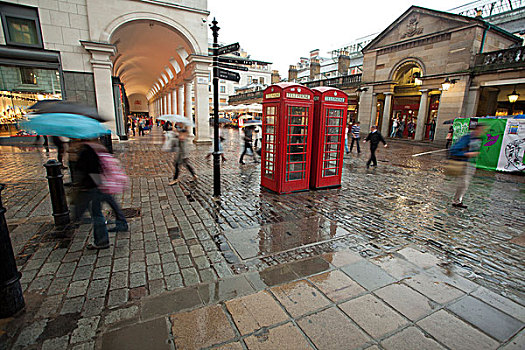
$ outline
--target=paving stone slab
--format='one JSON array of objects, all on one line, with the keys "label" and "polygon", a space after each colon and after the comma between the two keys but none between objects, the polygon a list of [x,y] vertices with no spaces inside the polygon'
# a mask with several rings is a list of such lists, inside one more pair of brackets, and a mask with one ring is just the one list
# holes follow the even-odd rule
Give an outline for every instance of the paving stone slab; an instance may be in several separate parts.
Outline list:
[{"label": "paving stone slab", "polygon": [[477,299],[470,296],[467,296],[450,305],[447,308],[460,317],[480,329],[487,334],[503,343],[519,331],[524,325],[523,323],[513,318],[493,307]]},{"label": "paving stone slab", "polygon": [[135,324],[131,326],[125,327],[114,331],[108,332],[102,335],[102,349],[123,350],[139,350],[150,349],[169,350],[171,349],[168,330],[167,320],[164,318],[158,318],[153,320]]},{"label": "paving stone slab", "polygon": [[392,284],[375,291],[374,293],[396,310],[412,321],[414,321],[434,311],[437,305],[424,296],[410,288],[402,284]]},{"label": "paving stone slab", "polygon": [[259,329],[283,322],[289,319],[285,312],[282,309],[268,291],[262,291],[255,294],[227,301],[225,304],[233,319],[237,327],[242,335],[254,332]]},{"label": "paving stone slab", "polygon": [[309,349],[313,349],[304,337],[296,327],[290,323],[287,323],[278,327],[269,329],[264,329],[253,335],[244,339],[248,349],[252,350],[275,349],[292,349],[296,350]]},{"label": "paving stone slab", "polygon": [[176,348],[185,349],[198,349],[211,346],[217,344],[223,343],[234,338],[235,334],[225,313],[221,305],[213,305],[211,306],[203,307],[192,311],[180,313],[170,316],[170,320],[172,324],[172,331],[174,343]]},{"label": "paving stone slab", "polygon": [[373,290],[387,285],[396,281],[396,279],[391,276],[382,269],[376,265],[369,262],[370,261],[362,260],[355,263],[348,265],[346,265],[341,268],[345,273],[362,286],[369,290]]},{"label": "paving stone slab", "polygon": [[308,279],[330,299],[335,302],[355,297],[367,291],[340,270],[334,270],[310,277]]},{"label": "paving stone slab", "polygon": [[438,303],[443,304],[450,302],[464,295],[465,293],[438,278],[422,273],[403,280],[403,283],[416,290],[430,299]]},{"label": "paving stone slab", "polygon": [[177,290],[157,296],[143,299],[141,303],[141,319],[146,320],[153,318],[160,315],[166,315],[175,313],[182,310],[192,308],[198,305],[203,305],[196,287],[192,287],[190,288],[185,288]]},{"label": "paving stone slab", "polygon": [[423,268],[428,268],[436,266],[441,261],[433,255],[429,253],[424,253],[411,247],[407,247],[398,251],[397,254],[401,255],[408,261],[414,264]]},{"label": "paving stone slab", "polygon": [[504,350],[520,350],[525,349],[525,330],[522,330],[506,344],[502,347],[499,349]]},{"label": "paving stone slab", "polygon": [[382,341],[381,344],[382,347],[387,350],[411,349],[418,350],[435,350],[446,349],[430,337],[424,334],[421,330],[417,328],[412,326],[405,329]]},{"label": "paving stone slab", "polygon": [[339,305],[339,308],[343,311],[363,329],[374,338],[379,338],[400,328],[408,324],[408,321],[382,301],[376,297],[368,294],[346,302]]},{"label": "paving stone slab", "polygon": [[497,341],[493,339],[456,317],[444,310],[440,310],[418,322],[417,325],[441,343],[452,349],[463,350],[473,350],[496,349],[499,345]]},{"label": "paving stone slab", "polygon": [[525,322],[525,307],[511,300],[493,292],[484,287],[480,287],[471,294],[471,295],[496,308],[521,321],[521,322]]},{"label": "paving stone slab", "polygon": [[312,311],[328,306],[331,302],[326,298],[309,282],[305,280],[299,280],[301,281],[292,282],[284,285],[271,288],[271,291],[279,301],[292,316],[293,317],[298,317]]},{"label": "paving stone slab", "polygon": [[363,347],[368,342],[372,339],[361,330],[353,323],[335,306],[330,308],[298,320],[297,322],[300,327],[312,341],[318,349],[358,349]]},{"label": "paving stone slab", "polygon": [[236,276],[214,282],[215,283],[203,284],[197,286],[198,291],[201,298],[205,304],[231,299],[251,294],[255,292],[255,290],[244,276]]}]

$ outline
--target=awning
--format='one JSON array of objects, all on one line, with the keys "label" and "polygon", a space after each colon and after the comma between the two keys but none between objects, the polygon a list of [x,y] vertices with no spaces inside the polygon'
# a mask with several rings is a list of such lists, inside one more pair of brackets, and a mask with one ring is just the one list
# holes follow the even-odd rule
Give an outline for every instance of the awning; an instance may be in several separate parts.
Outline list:
[{"label": "awning", "polygon": [[37,49],[30,49],[9,47],[4,45],[0,45],[0,65],[21,66],[54,69],[59,69],[60,65],[60,53],[56,51]]}]

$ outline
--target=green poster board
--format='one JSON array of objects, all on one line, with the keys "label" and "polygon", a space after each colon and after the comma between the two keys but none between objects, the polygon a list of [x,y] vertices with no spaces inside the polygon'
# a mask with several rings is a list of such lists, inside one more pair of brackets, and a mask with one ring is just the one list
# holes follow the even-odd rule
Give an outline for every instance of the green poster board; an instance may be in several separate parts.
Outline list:
[{"label": "green poster board", "polygon": [[477,168],[492,170],[497,169],[502,142],[505,132],[507,121],[507,119],[490,119],[479,119],[479,122],[485,125],[485,133],[482,137],[482,141],[479,155],[476,164]]},{"label": "green poster board", "polygon": [[452,143],[456,143],[461,137],[469,132],[469,126],[470,118],[458,118],[454,120],[453,124],[453,128],[454,132],[453,133],[453,139]]}]

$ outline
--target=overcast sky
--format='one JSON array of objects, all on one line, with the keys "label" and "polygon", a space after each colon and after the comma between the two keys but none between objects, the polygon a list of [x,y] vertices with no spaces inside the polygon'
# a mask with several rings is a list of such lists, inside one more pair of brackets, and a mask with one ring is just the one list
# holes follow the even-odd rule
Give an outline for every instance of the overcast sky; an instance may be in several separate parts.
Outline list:
[{"label": "overcast sky", "polygon": [[[472,0],[327,0],[319,1],[317,7],[315,1],[297,0],[208,0],[209,22],[215,17],[219,23],[219,41],[226,43],[238,42],[254,59],[273,62],[272,68],[279,70],[281,77],[287,77],[289,65],[297,63],[301,57],[307,57],[312,49],[321,49],[321,56],[330,57],[326,52],[339,48],[356,39],[374,33],[382,31],[412,5],[445,11],[472,1]],[[212,38],[210,29],[209,39]]]}]

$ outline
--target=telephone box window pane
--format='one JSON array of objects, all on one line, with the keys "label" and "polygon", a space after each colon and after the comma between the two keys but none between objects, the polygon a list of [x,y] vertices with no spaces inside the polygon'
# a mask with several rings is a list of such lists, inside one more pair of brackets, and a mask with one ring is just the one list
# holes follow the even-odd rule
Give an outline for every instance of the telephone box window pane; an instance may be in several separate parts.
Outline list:
[{"label": "telephone box window pane", "polygon": [[341,133],[341,128],[337,127],[326,127],[326,134],[336,135]]},{"label": "telephone box window pane", "polygon": [[289,126],[288,134],[291,135],[306,135],[307,133],[307,127],[305,126]]},{"label": "telephone box window pane", "polygon": [[299,171],[303,171],[305,167],[305,163],[292,163],[294,164],[289,164],[288,167],[287,171],[290,172]]},{"label": "telephone box window pane", "polygon": [[274,153],[272,152],[274,152],[274,145],[272,144],[266,144],[266,152]]},{"label": "telephone box window pane", "polygon": [[288,147],[288,153],[305,153],[306,151],[306,146],[304,145],[291,145],[289,146]]},{"label": "telephone box window pane", "polygon": [[327,124],[331,126],[340,126],[342,123],[342,119],[340,118],[329,118]]},{"label": "telephone box window pane", "polygon": [[338,152],[339,150],[339,144],[326,144],[325,147],[325,152],[329,152],[331,151]]},{"label": "telephone box window pane", "polygon": [[338,161],[337,160],[334,160],[330,161],[325,161],[324,164],[323,168],[337,168],[338,164]]},{"label": "telephone box window pane", "polygon": [[303,125],[307,124],[307,117],[297,116],[293,116],[291,117],[290,118],[290,125]]},{"label": "telephone box window pane", "polygon": [[9,33],[9,37],[11,41],[15,43],[31,45],[35,45],[39,44],[39,41],[35,21],[30,19],[25,19],[5,16]]},{"label": "telephone box window pane", "polygon": [[331,136],[327,136],[327,142],[332,143],[339,143],[340,141],[340,135],[329,135]]},{"label": "telephone box window pane", "polygon": [[275,142],[275,135],[269,134],[267,135],[266,136],[266,142],[273,143]]},{"label": "telephone box window pane", "polygon": [[270,161],[274,161],[274,154],[272,153],[267,153],[266,156],[266,160]]},{"label": "telephone box window pane", "polygon": [[288,163],[297,162],[305,162],[305,157],[307,156],[303,153],[304,154],[290,154],[288,157]]},{"label": "telephone box window pane", "polygon": [[340,109],[328,109],[327,112],[327,116],[330,117],[342,117],[342,110]]},{"label": "telephone box window pane", "polygon": [[275,118],[272,114],[272,116],[268,115],[266,117],[266,123],[269,124],[275,124]]},{"label": "telephone box window pane", "polygon": [[324,169],[323,172],[323,177],[334,176],[338,175],[338,169]]},{"label": "telephone box window pane", "polygon": [[289,115],[292,116],[307,116],[308,114],[308,108],[306,107],[294,106],[290,106],[289,109]]},{"label": "telephone box window pane", "polygon": [[305,144],[306,142],[306,136],[295,135],[291,135],[290,137],[289,135],[289,144]]},{"label": "telephone box window pane", "polygon": [[300,180],[304,178],[304,172],[294,172],[292,173],[287,173],[287,181],[289,181]]},{"label": "telephone box window pane", "polygon": [[264,131],[268,134],[274,134],[275,132],[275,127],[273,126],[266,125],[266,130]]},{"label": "telephone box window pane", "polygon": [[324,160],[334,160],[338,159],[339,154],[335,152],[330,152],[328,153],[324,153]]}]

